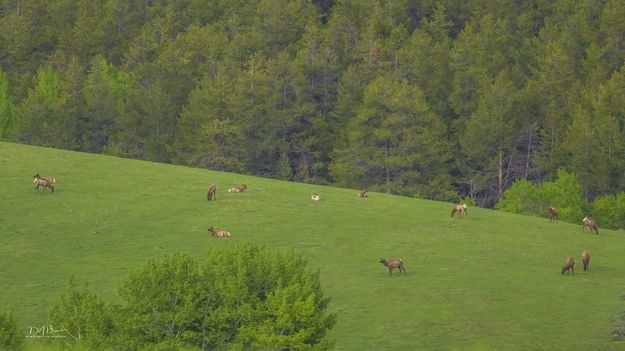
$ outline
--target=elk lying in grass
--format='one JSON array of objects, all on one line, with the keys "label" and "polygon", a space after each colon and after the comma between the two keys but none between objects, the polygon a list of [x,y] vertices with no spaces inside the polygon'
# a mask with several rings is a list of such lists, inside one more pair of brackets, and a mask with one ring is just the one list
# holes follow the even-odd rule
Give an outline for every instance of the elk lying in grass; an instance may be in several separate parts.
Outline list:
[{"label": "elk lying in grass", "polygon": [[383,264],[388,268],[389,272],[389,276],[392,276],[392,273],[393,269],[398,268],[401,276],[401,273],[403,269],[403,271],[405,276],[406,272],[405,269],[403,265],[404,263],[402,259],[392,259],[388,261],[386,259],[382,258],[381,258],[379,262]]},{"label": "elk lying in grass", "polygon": [[548,217],[549,215],[550,222],[554,222],[557,223],[558,212],[557,208],[553,207],[549,207],[548,210]]},{"label": "elk lying in grass", "polygon": [[363,189],[358,193],[358,197],[362,198],[367,197],[368,197],[367,194],[368,190],[365,188],[366,189]]},{"label": "elk lying in grass", "polygon": [[584,271],[588,271],[589,266],[590,256],[588,252],[587,251],[583,251],[581,254],[582,261],[583,263],[583,267]]},{"label": "elk lying in grass", "polygon": [[562,274],[566,274],[564,273],[567,272],[567,275],[569,270],[574,274],[574,267],[575,263],[572,256],[568,256],[568,257],[565,264],[562,268]]},{"label": "elk lying in grass", "polygon": [[592,234],[593,230],[597,236],[598,234],[598,227],[596,221],[590,218],[586,217],[584,217],[584,219],[582,221],[582,227],[583,231],[587,226],[590,230]]},{"label": "elk lying in grass", "polygon": [[315,201],[319,201],[320,199],[320,197],[318,193],[313,193],[311,196],[311,200]]},{"label": "elk lying in grass", "polygon": [[51,190],[51,192],[55,192],[54,191],[55,178],[51,177],[42,177],[38,174],[32,177],[35,177],[34,182],[36,185],[34,190],[39,191],[39,187],[43,185],[44,192],[46,188],[52,189]]},{"label": "elk lying in grass", "polygon": [[248,187],[244,184],[243,184],[239,187],[232,187],[228,189],[228,192],[237,193],[245,191],[247,188]]},{"label": "elk lying in grass", "polygon": [[217,231],[211,226],[208,230],[214,238],[215,237],[230,237],[230,232],[226,231],[221,231],[223,230]]},{"label": "elk lying in grass", "polygon": [[208,188],[207,199],[208,201],[212,201],[210,200],[212,199],[216,200],[216,186],[217,185],[213,184]]},{"label": "elk lying in grass", "polygon": [[464,213],[465,216],[469,215],[467,213],[467,205],[463,203],[457,203],[452,210],[451,215],[451,217],[455,217],[454,216],[457,212],[461,218]]}]

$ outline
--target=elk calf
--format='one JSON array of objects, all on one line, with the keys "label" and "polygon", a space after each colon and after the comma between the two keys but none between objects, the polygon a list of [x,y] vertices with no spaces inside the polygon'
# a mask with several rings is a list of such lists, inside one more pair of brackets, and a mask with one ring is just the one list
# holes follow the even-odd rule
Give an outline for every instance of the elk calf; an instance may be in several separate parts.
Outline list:
[{"label": "elk calf", "polygon": [[244,184],[243,184],[239,187],[232,187],[228,189],[228,193],[229,192],[237,193],[245,191],[247,188],[248,187]]},{"label": "elk calf", "polygon": [[230,237],[230,233],[227,231],[217,231],[211,226],[208,230],[214,238],[215,237]]},{"label": "elk calf", "polygon": [[208,201],[212,201],[210,200],[212,199],[216,200],[216,186],[217,185],[213,184],[208,188],[207,199]]},{"label": "elk calf", "polygon": [[571,270],[574,275],[574,267],[575,263],[572,256],[568,256],[566,263],[562,268],[562,274],[564,275],[566,271],[568,275],[568,271]]},{"label": "elk calf", "polygon": [[405,269],[403,265],[404,263],[402,259],[392,259],[387,261],[386,259],[382,258],[381,258],[379,262],[383,264],[388,268],[389,272],[389,276],[392,276],[392,273],[393,269],[398,268],[401,276],[401,273],[403,269],[403,271],[405,276],[406,272]]},{"label": "elk calf", "polygon": [[584,271],[588,271],[589,267],[590,256],[588,252],[587,251],[583,251],[581,254],[582,261],[583,263],[583,267]]}]

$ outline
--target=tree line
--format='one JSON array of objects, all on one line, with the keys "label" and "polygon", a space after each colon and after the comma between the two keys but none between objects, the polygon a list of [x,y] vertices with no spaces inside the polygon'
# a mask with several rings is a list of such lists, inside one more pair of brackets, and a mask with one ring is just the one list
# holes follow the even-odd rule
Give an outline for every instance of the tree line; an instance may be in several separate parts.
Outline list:
[{"label": "tree line", "polygon": [[43,2],[32,0],[0,0],[0,140],[33,144],[264,176],[294,181],[330,184],[446,201],[471,198],[480,206],[492,207],[516,179],[535,182],[554,181],[560,168],[575,174],[586,201],[625,190],[625,70],[623,66],[625,46],[625,9],[619,0],[589,1],[439,0],[336,0],[213,0],[116,1],[62,0]]}]

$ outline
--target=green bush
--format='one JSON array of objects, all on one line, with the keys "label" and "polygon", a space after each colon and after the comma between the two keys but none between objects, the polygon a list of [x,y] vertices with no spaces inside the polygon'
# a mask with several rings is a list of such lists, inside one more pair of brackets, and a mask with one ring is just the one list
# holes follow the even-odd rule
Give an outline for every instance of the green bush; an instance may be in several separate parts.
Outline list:
[{"label": "green bush", "polygon": [[0,350],[21,350],[25,336],[21,333],[13,317],[12,312],[8,312],[0,315]]},{"label": "green bush", "polygon": [[608,195],[597,198],[592,204],[592,215],[600,226],[614,229],[625,228],[625,193],[621,193],[617,195]]},{"label": "green bush", "polygon": [[328,299],[322,296],[318,274],[307,271],[305,260],[296,255],[271,252],[262,247],[248,246],[212,248],[204,260],[199,260],[187,255],[178,254],[152,259],[121,282],[118,289],[123,304],[106,306],[94,294],[76,289],[75,284],[70,284],[70,292],[62,297],[53,310],[52,315],[56,324],[67,328],[75,335],[81,335],[81,339],[63,340],[67,343],[88,345],[95,350],[140,350],[255,349],[324,350],[332,346],[322,341],[326,333],[334,324],[336,316],[327,313]]},{"label": "green bush", "polygon": [[582,189],[580,185],[573,174],[560,169],[557,173],[558,177],[555,181],[538,184],[533,184],[526,180],[519,180],[515,181],[512,187],[505,192],[503,196],[496,205],[496,208],[503,211],[521,214],[530,214],[547,217],[547,208],[551,206],[557,207],[559,211],[559,219],[569,222],[575,223],[580,221],[583,216],[583,212],[584,200],[582,196]]}]

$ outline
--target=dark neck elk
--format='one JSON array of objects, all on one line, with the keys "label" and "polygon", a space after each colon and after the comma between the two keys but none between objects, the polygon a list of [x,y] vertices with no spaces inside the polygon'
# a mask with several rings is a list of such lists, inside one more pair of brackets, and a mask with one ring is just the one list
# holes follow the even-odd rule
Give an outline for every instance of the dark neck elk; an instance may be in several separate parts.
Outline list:
[{"label": "dark neck elk", "polygon": [[218,231],[216,230],[211,226],[208,230],[214,238],[215,237],[230,237],[230,233],[227,231]]},{"label": "dark neck elk", "polygon": [[210,200],[212,199],[216,200],[216,186],[217,185],[213,184],[208,188],[207,199],[208,201],[212,201]]},{"label": "dark neck elk", "polygon": [[32,177],[35,177],[34,182],[36,185],[34,190],[39,191],[39,187],[43,185],[44,192],[46,188],[49,188],[54,193],[54,189],[55,179],[51,177],[42,177],[38,174]]},{"label": "dark neck elk", "polygon": [[568,256],[568,257],[565,264],[562,268],[562,274],[566,274],[564,273],[567,272],[567,275],[569,270],[574,274],[574,267],[575,263],[572,256]]},{"label": "dark neck elk", "polygon": [[550,222],[554,222],[557,223],[558,212],[557,208],[553,207],[549,207],[548,210],[548,217],[549,215]]},{"label": "dark neck elk", "polygon": [[368,190],[365,188],[366,189],[363,189],[358,193],[358,197],[362,198],[367,197],[368,197],[367,194]]},{"label": "dark neck elk", "polygon": [[463,203],[457,203],[452,210],[451,215],[451,217],[455,217],[454,216],[457,212],[461,218],[464,213],[465,216],[469,215],[467,213],[467,205]]},{"label": "dark neck elk", "polygon": [[229,192],[237,193],[245,191],[246,188],[247,190],[247,186],[244,184],[243,184],[239,187],[232,187],[228,189],[228,193]]},{"label": "dark neck elk", "polygon": [[583,231],[587,226],[590,230],[592,234],[593,230],[597,236],[598,234],[598,227],[596,221],[590,218],[586,217],[584,217],[584,219],[582,221],[582,227]]},{"label": "dark neck elk", "polygon": [[583,251],[581,254],[582,261],[583,263],[583,267],[584,271],[588,271],[589,266],[590,256],[588,252],[587,251]]},{"label": "dark neck elk", "polygon": [[402,269],[403,271],[405,276],[406,272],[403,266],[404,262],[400,259],[392,259],[388,261],[386,259],[382,258],[381,258],[379,262],[383,264],[388,268],[389,272],[389,276],[392,276],[392,273],[393,269],[398,268],[399,270],[400,276],[401,276]]}]

